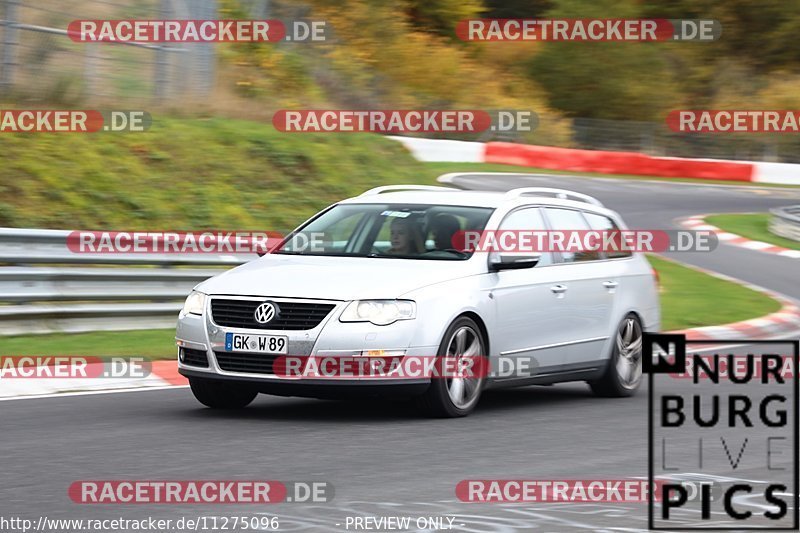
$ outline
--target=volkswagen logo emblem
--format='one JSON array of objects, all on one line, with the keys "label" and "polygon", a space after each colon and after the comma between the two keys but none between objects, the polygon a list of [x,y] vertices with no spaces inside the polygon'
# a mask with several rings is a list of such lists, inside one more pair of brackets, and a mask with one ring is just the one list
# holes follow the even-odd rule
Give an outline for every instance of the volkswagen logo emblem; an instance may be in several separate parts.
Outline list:
[{"label": "volkswagen logo emblem", "polygon": [[254,317],[256,321],[260,324],[266,324],[273,320],[277,316],[278,312],[276,305],[270,302],[265,302],[257,307],[254,313]]}]

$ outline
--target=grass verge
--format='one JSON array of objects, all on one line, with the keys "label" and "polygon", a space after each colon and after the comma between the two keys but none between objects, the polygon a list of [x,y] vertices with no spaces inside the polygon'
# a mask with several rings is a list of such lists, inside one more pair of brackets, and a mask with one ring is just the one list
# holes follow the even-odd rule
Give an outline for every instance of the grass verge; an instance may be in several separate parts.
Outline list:
[{"label": "grass verge", "polygon": [[779,310],[782,306],[779,302],[762,293],[734,283],[714,277],[671,261],[649,255],[648,259],[659,274],[661,283],[662,329],[666,331],[731,323],[759,317]]},{"label": "grass verge", "polygon": [[151,130],[138,134],[95,133],[90,135],[10,134],[0,137],[3,163],[0,167],[0,226],[64,229],[151,230],[193,230],[206,229],[287,231],[329,204],[378,185],[397,183],[429,183],[422,164],[411,157],[400,143],[378,135],[341,133],[289,134],[278,132],[270,125],[251,121],[224,119],[191,119],[157,118]]},{"label": "grass verge", "polygon": [[174,358],[177,354],[174,337],[175,329],[159,329],[157,330],[119,331],[14,336],[10,337],[0,337],[0,355],[8,356],[27,355],[39,355],[43,356],[58,355],[93,356],[103,357],[122,356],[136,356],[152,360]]},{"label": "grass verge", "polygon": [[712,215],[704,218],[708,223],[723,230],[749,239],[766,242],[774,245],[796,250],[800,250],[800,242],[795,241],[781,237],[770,232],[768,226],[771,215],[767,213],[759,213],[755,214],[728,214]]},{"label": "grass verge", "polygon": [[[674,330],[729,323],[758,317],[776,311],[781,307],[780,303],[761,293],[657,257],[649,256],[649,261],[659,273],[661,281],[662,326],[664,330]],[[0,355],[83,355],[106,356],[141,356],[151,359],[167,359],[175,357],[174,329],[163,330],[85,333],[6,337],[0,339]]]}]

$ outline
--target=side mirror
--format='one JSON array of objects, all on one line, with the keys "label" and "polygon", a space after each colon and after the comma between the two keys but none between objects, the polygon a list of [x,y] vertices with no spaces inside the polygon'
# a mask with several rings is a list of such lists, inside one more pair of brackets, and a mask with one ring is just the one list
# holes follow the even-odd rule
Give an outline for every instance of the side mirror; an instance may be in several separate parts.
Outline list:
[{"label": "side mirror", "polygon": [[489,260],[489,271],[496,271],[532,268],[541,260],[541,254],[516,254],[499,252],[491,254]]}]

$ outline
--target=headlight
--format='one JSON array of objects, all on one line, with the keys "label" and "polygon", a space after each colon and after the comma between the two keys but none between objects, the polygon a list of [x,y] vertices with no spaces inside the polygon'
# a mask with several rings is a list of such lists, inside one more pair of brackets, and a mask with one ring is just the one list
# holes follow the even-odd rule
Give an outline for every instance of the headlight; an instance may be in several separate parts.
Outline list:
[{"label": "headlight", "polygon": [[188,314],[203,315],[205,308],[207,295],[197,291],[193,291],[187,298],[181,313],[184,315]]},{"label": "headlight", "polygon": [[414,319],[416,315],[416,305],[414,301],[408,300],[362,300],[351,302],[344,311],[340,318],[340,322],[370,322],[376,325],[388,325],[400,320],[405,320]]}]

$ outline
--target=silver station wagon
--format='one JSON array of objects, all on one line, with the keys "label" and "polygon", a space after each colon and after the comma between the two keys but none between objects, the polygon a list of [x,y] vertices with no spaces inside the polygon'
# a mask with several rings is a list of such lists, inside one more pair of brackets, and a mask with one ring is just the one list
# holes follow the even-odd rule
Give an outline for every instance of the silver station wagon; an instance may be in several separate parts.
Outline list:
[{"label": "silver station wagon", "polygon": [[[259,393],[324,398],[355,396],[412,396],[432,416],[449,417],[465,416],[475,408],[484,389],[585,380],[598,396],[629,396],[638,389],[642,376],[642,332],[660,329],[660,313],[657,286],[653,271],[642,253],[627,251],[570,252],[468,251],[452,246],[453,235],[464,231],[543,230],[626,230],[621,217],[590,196],[560,189],[522,188],[503,193],[408,185],[380,187],[328,207],[304,223],[269,254],[198,284],[180,312],[176,336],[180,373],[189,379],[194,396],[207,407],[232,409],[246,407]],[[511,375],[492,372],[467,376],[399,376],[389,373],[376,378],[328,379],[288,376],[276,370],[276,361],[287,355],[312,359],[328,357],[439,357],[451,360],[475,356],[521,363]],[[307,245],[321,234],[321,246]]]}]

